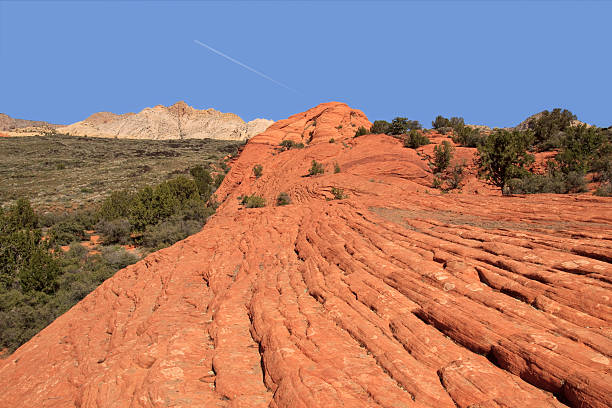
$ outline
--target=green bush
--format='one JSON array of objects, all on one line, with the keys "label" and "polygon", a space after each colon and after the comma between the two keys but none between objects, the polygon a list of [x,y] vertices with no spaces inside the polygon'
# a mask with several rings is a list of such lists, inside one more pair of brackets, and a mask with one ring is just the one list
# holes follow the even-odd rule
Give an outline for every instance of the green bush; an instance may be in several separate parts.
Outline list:
[{"label": "green bush", "polygon": [[559,163],[561,171],[567,174],[571,172],[580,172],[584,174],[590,170],[596,158],[596,155],[602,147],[604,140],[603,135],[594,127],[587,127],[585,124],[580,126],[567,128],[565,136],[562,140],[562,151],[555,156],[555,160]]},{"label": "green bush", "polygon": [[534,159],[533,155],[527,153],[527,148],[533,144],[533,134],[529,132],[510,131],[498,129],[486,138],[483,144],[478,147],[476,162],[479,167],[479,174],[494,185],[498,187],[504,192],[504,188],[509,180],[513,178],[521,178],[527,172],[526,167],[530,165]]},{"label": "green bush", "polygon": [[12,288],[19,288],[23,293],[36,291],[47,293],[53,293],[57,287],[57,277],[59,273],[59,268],[56,257],[50,252],[48,242],[42,239],[42,234],[38,226],[38,217],[34,212],[28,200],[20,199],[5,211],[0,212],[0,290],[8,290]]},{"label": "green bush", "polygon": [[101,220],[96,226],[96,231],[101,235],[102,241],[105,245],[114,244],[126,244],[130,241],[131,225],[127,218],[120,218],[112,220]]},{"label": "green bush", "polygon": [[284,151],[292,149],[300,149],[305,147],[306,146],[302,143],[297,143],[291,140],[285,139],[287,140],[283,140],[280,144],[281,151]]},{"label": "green bush", "polygon": [[202,229],[203,223],[193,220],[185,220],[178,217],[173,217],[154,225],[147,227],[142,236],[142,244],[147,247],[155,249],[159,249],[167,247],[198,232]]},{"label": "green bush", "polygon": [[560,194],[585,192],[586,188],[586,182],[582,173],[573,172],[566,174],[556,171],[550,171],[545,174],[538,174],[526,173],[519,177],[513,178],[509,180],[506,186],[507,192],[511,194],[528,194],[549,193]]},{"label": "green bush", "polygon": [[447,189],[449,190],[460,189],[463,181],[465,177],[465,163],[455,164],[452,168],[448,175],[446,180],[447,182]]},{"label": "green bush", "polygon": [[138,261],[139,257],[133,253],[129,252],[120,246],[107,246],[102,248],[101,255],[105,262],[113,268],[117,270],[122,269]]},{"label": "green bush", "polygon": [[19,198],[15,203],[7,212],[3,214],[2,220],[0,220],[0,231],[7,233],[23,229],[36,229],[39,225],[39,217],[34,212],[28,200],[21,198]]},{"label": "green bush", "polygon": [[110,249],[104,248],[101,255],[89,255],[87,249],[74,241],[67,252],[52,251],[49,246],[49,242],[64,243],[72,239],[73,234],[83,234],[83,225],[81,219],[90,224],[93,220],[89,211],[48,215],[44,222],[51,222],[49,230],[49,240],[43,240],[41,231],[38,227],[38,218],[26,200],[19,200],[16,204],[5,211],[0,209],[0,349],[6,348],[11,352],[33,336],[89,293],[118,269],[136,261],[139,257],[127,253],[121,248]]},{"label": "green bush", "polygon": [[375,120],[370,130],[370,133],[375,134],[387,134],[391,125],[390,123],[384,120]]},{"label": "green bush", "polygon": [[453,117],[450,119],[444,117],[439,114],[433,122],[432,120],[432,127],[437,130],[443,129],[447,129],[451,128],[456,130],[465,126],[464,119],[461,117]]},{"label": "green bush", "polygon": [[365,127],[361,126],[357,129],[357,130],[354,136],[355,137],[357,137],[365,135],[371,133]]},{"label": "green bush", "polygon": [[467,147],[478,147],[483,141],[483,136],[478,129],[465,126],[463,126],[456,129],[452,137],[453,142],[454,142],[460,146]]},{"label": "green bush", "polygon": [[450,126],[449,121],[448,119],[440,115],[438,115],[432,123],[432,127],[435,129],[439,129]]},{"label": "green bush", "polygon": [[330,138],[329,141],[330,145],[331,144],[335,143],[335,139],[334,138]]},{"label": "green bush", "polygon": [[453,156],[454,148],[448,141],[444,140],[441,145],[434,146],[434,159],[433,164],[435,173],[440,173],[444,171],[448,167]]},{"label": "green bush", "polygon": [[120,191],[114,191],[103,201],[99,211],[100,215],[100,218],[108,220],[129,216],[130,210],[134,203],[134,196],[127,191],[124,190]]},{"label": "green bush", "polygon": [[263,166],[260,164],[256,164],[253,168],[253,172],[256,178],[260,178],[263,173]]},{"label": "green bush", "polygon": [[277,197],[277,198],[276,202],[277,206],[282,206],[286,205],[291,204],[291,199],[289,195],[285,192],[281,192]]},{"label": "green bush", "polygon": [[392,121],[386,133],[392,135],[397,135],[406,134],[410,131],[423,129],[421,125],[418,121],[412,120],[402,117],[395,117]]},{"label": "green bush", "polygon": [[334,199],[339,200],[341,200],[346,198],[348,197],[344,194],[344,190],[340,188],[332,187],[331,190],[331,192],[334,197]]},{"label": "green bush", "polygon": [[336,174],[341,172],[341,169],[338,163],[336,163],[338,162],[334,163],[334,173]]},{"label": "green bush", "polygon": [[323,164],[316,161],[317,160],[312,160],[311,167],[308,172],[309,176],[312,176],[324,173],[324,169]]},{"label": "green bush", "polygon": [[612,197],[612,183],[608,182],[600,185],[598,189],[596,190],[594,194],[598,196],[608,197]]},{"label": "green bush", "polygon": [[84,238],[84,226],[72,220],[66,220],[52,226],[48,231],[49,241],[51,245],[67,245],[74,241],[82,241]]},{"label": "green bush", "polygon": [[462,185],[463,181],[465,177],[465,163],[457,163],[450,169],[447,164],[443,171],[437,172],[434,175],[433,180],[432,187],[446,192],[451,190],[460,189]]},{"label": "green bush", "polygon": [[558,140],[563,136],[558,133],[562,133],[569,129],[570,129],[572,121],[576,120],[576,115],[565,109],[557,108],[550,112],[546,110],[542,112],[537,117],[533,118],[527,123],[527,127],[533,131],[535,144],[539,146],[539,150],[554,147],[554,143],[550,142],[554,139]]},{"label": "green bush", "polygon": [[252,196],[244,196],[242,199],[242,204],[247,208],[258,208],[265,207],[265,200],[263,197],[255,195],[250,195]]},{"label": "green bush", "polygon": [[218,180],[214,180],[209,171],[205,169],[200,165],[190,168],[190,173],[194,181],[199,194],[204,201],[207,201],[216,188],[221,183]]},{"label": "green bush", "polygon": [[412,148],[415,149],[422,146],[429,144],[430,142],[429,138],[421,132],[417,130],[411,130],[403,141],[404,147]]}]

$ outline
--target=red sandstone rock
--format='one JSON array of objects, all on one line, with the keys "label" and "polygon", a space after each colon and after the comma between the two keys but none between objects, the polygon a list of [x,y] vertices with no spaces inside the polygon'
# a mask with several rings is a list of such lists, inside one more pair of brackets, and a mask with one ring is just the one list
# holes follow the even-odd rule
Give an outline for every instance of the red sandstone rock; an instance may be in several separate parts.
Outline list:
[{"label": "red sandstone rock", "polygon": [[[342,104],[328,103],[277,123],[249,142],[216,194],[223,205],[201,232],[119,272],[0,364],[0,407],[34,407],[265,407],[335,406],[358,407],[608,407],[612,405],[611,365],[612,351],[612,199],[584,195],[505,197],[472,178],[473,192],[443,195],[432,189],[426,159],[384,134],[352,138],[356,126],[370,126],[364,115]],[[263,209],[243,209],[236,198],[245,194],[261,194],[269,204]],[[283,139],[307,142],[307,148],[281,152],[276,148]],[[325,175],[305,177],[313,159],[325,164]],[[293,204],[276,208],[275,198],[281,191],[290,194]],[[331,187],[342,188],[349,198],[332,201]],[[254,164],[263,165],[263,175],[256,179],[251,171]],[[332,172],[335,162],[341,173]]]}]

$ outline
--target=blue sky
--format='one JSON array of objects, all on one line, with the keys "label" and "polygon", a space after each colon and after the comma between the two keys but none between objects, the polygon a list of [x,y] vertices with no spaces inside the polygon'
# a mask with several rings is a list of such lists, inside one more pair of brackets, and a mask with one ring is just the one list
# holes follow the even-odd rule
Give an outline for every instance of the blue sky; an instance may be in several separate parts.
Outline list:
[{"label": "blue sky", "polygon": [[[612,2],[527,2],[460,2],[347,2],[195,2],[138,1],[134,2],[0,2],[0,111],[14,117],[62,123],[76,122],[97,111],[134,112],[150,106],[183,100],[198,108],[209,108],[236,113],[246,120],[263,117],[279,120],[326,101],[339,100],[364,111],[371,120],[407,116],[428,126],[437,114],[463,116],[467,123],[506,126],[515,125],[532,113],[560,106],[572,110],[581,120],[601,126],[612,126],[612,24]],[[262,77],[193,42],[199,40],[298,92],[294,92]]]}]

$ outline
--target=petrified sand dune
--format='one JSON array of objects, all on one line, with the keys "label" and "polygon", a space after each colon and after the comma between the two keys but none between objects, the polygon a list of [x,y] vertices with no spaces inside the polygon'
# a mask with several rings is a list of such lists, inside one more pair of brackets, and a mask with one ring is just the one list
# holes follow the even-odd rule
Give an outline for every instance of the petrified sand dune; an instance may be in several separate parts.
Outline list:
[{"label": "petrified sand dune", "polygon": [[[425,162],[414,150],[403,148],[399,141],[384,135],[368,135],[352,139],[355,127],[369,124],[364,114],[341,103],[327,103],[279,122],[249,142],[217,193],[223,205],[201,232],[119,272],[0,364],[0,406],[47,407],[336,407],[608,407],[612,405],[611,361],[612,355],[612,200],[587,195],[503,197],[484,189],[478,194],[439,194],[427,187],[432,181]],[[259,209],[242,209],[237,198],[245,194],[261,194],[269,205]],[[308,147],[281,152],[276,148],[282,139],[311,139]],[[314,158],[326,166],[325,175],[304,178]],[[292,205],[274,207],[275,197],[282,191],[290,193]],[[349,198],[333,201],[331,187],[342,188]],[[254,178],[251,166],[263,164],[263,176]],[[333,173],[335,162],[342,172]]]},{"label": "petrified sand dune", "polygon": [[262,132],[274,122],[266,119],[256,119],[246,123],[238,116],[232,113],[224,113],[211,109],[201,110],[195,109],[181,101],[171,106],[158,105],[152,108],[146,108],[138,113],[128,113],[120,115],[108,112],[98,112],[84,120],[70,125],[57,128],[58,132],[81,136],[105,137],[110,138],[159,139],[174,139],[207,138],[227,140],[246,140],[257,134]]}]

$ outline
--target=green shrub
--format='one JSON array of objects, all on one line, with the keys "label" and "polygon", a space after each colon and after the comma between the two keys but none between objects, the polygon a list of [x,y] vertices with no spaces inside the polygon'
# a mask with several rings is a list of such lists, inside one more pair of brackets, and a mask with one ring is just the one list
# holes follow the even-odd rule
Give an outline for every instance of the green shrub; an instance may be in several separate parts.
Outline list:
[{"label": "green shrub", "polygon": [[282,206],[286,205],[291,204],[291,199],[289,195],[285,192],[281,192],[277,197],[277,198],[276,202],[277,206]]},{"label": "green shrub", "polygon": [[447,130],[451,128],[456,130],[465,126],[464,119],[461,117],[453,117],[449,119],[442,116],[438,115],[434,121],[432,121],[432,127],[437,130],[445,129]]},{"label": "green shrub", "polygon": [[334,165],[334,173],[336,174],[341,172],[341,169],[338,163],[336,162]]},{"label": "green shrub", "polygon": [[256,178],[260,178],[263,173],[263,166],[260,164],[256,164],[253,168],[253,172]]},{"label": "green shrub", "polygon": [[74,241],[82,241],[84,238],[84,226],[72,220],[66,220],[52,226],[48,231],[49,241],[51,245],[67,245]]},{"label": "green shrub", "polygon": [[114,244],[126,244],[130,241],[131,225],[127,218],[120,218],[112,220],[101,220],[96,226],[96,231],[101,235],[102,241],[105,245]]},{"label": "green shrub", "polygon": [[138,256],[126,250],[120,246],[107,246],[102,248],[101,255],[105,262],[113,268],[117,270],[122,269],[138,261]]},{"label": "green shrub", "polygon": [[14,205],[9,208],[0,221],[0,231],[7,233],[23,229],[36,229],[39,225],[39,218],[32,208],[28,200],[21,198],[19,198]]},{"label": "green shrub", "polygon": [[612,183],[608,182],[600,185],[598,189],[596,190],[594,194],[598,196],[608,197],[612,197]]},{"label": "green shrub", "polygon": [[335,143],[335,139],[334,138],[330,138],[329,141],[330,145],[331,144]]},{"label": "green shrub", "polygon": [[455,164],[452,168],[450,172],[448,172],[448,176],[446,180],[447,182],[447,189],[449,190],[460,189],[463,181],[465,177],[465,163]]},{"label": "green shrub", "polygon": [[594,127],[587,127],[585,124],[580,126],[571,127],[566,130],[565,136],[562,140],[562,149],[560,153],[555,156],[555,160],[559,163],[561,171],[567,174],[570,172],[580,172],[584,174],[590,170],[596,158],[596,155],[602,147],[604,143],[603,135]]},{"label": "green shrub", "polygon": [[215,213],[215,203],[212,202],[206,203],[201,200],[197,199],[192,199],[184,202],[176,211],[175,215],[184,220],[191,220],[198,221],[202,223],[205,223],[209,217]]},{"label": "green shrub", "polygon": [[443,171],[437,172],[434,175],[432,187],[435,188],[440,189],[445,192],[461,188],[463,181],[465,177],[465,163],[464,162],[460,163],[456,163],[452,168],[448,168],[448,163]]},{"label": "green shrub", "polygon": [[450,126],[449,121],[448,119],[440,115],[438,115],[432,123],[432,127],[435,129],[439,129]]},{"label": "green shrub", "polygon": [[412,120],[402,117],[397,117],[393,119],[393,120],[388,129],[386,133],[392,135],[397,135],[406,134],[410,131],[423,129],[421,125],[418,121]]},{"label": "green shrub", "polygon": [[434,146],[434,159],[433,163],[434,167],[434,172],[437,173],[443,172],[448,167],[453,156],[454,148],[448,141],[444,140],[441,145]]},{"label": "green shrub", "polygon": [[463,126],[456,129],[452,137],[453,142],[461,146],[466,147],[478,147],[483,141],[483,137],[478,129],[465,126]]},{"label": "green shrub", "polygon": [[365,135],[371,133],[365,127],[361,126],[357,129],[357,130],[354,136],[355,137],[357,137]]},{"label": "green shrub", "polygon": [[316,161],[317,160],[312,160],[311,167],[308,172],[309,176],[312,176],[324,173],[324,169],[323,164]]},{"label": "green shrub", "polygon": [[208,170],[204,169],[200,164],[190,169],[190,173],[195,183],[198,192],[204,201],[207,201],[218,185],[216,184],[217,180],[213,180],[213,178]]},{"label": "green shrub", "polygon": [[127,191],[124,190],[120,191],[114,191],[103,201],[99,211],[100,215],[100,218],[107,220],[112,220],[118,218],[129,216],[130,210],[134,203],[134,196]]},{"label": "green shrub", "polygon": [[415,149],[422,146],[429,144],[430,142],[429,138],[421,132],[417,130],[411,130],[403,141],[404,147],[412,148]]},{"label": "green shrub", "polygon": [[570,129],[572,121],[576,120],[576,115],[565,109],[557,108],[550,112],[546,110],[542,112],[536,117],[531,119],[527,124],[528,129],[533,131],[535,144],[539,146],[539,150],[546,148],[554,147],[554,142],[550,143],[553,138],[558,140],[563,137],[558,133],[562,133]]},{"label": "green shrub", "polygon": [[291,140],[285,139],[287,140],[283,140],[280,144],[281,151],[284,151],[292,149],[300,149],[305,147],[303,143],[297,143]]},{"label": "green shrub", "polygon": [[375,134],[387,134],[391,125],[389,122],[382,120],[375,120],[370,130],[370,133]]},{"label": "green shrub", "polygon": [[263,197],[255,195],[250,195],[252,196],[244,196],[242,199],[242,204],[247,208],[258,208],[265,207],[265,200]]},{"label": "green shrub", "polygon": [[147,247],[155,249],[159,249],[167,247],[198,232],[202,229],[203,223],[193,220],[185,220],[178,217],[173,217],[154,225],[148,226],[144,232],[142,238],[142,244]]},{"label": "green shrub", "polygon": [[527,148],[533,144],[533,134],[529,132],[510,131],[498,129],[486,138],[483,144],[478,147],[476,162],[479,167],[479,174],[494,185],[498,187],[504,192],[504,188],[509,180],[513,178],[521,178],[527,172],[526,167],[530,165],[534,159],[533,155],[527,153]]},{"label": "green shrub", "polygon": [[340,188],[332,187],[331,190],[331,192],[334,197],[334,199],[339,200],[341,200],[346,198],[348,197],[344,194],[344,190]]},{"label": "green shrub", "polygon": [[443,181],[439,176],[435,175],[434,175],[432,183],[432,188],[438,189],[442,189],[443,185]]},{"label": "green shrub", "polygon": [[586,182],[583,174],[575,172],[566,174],[552,169],[545,174],[538,174],[526,173],[519,177],[513,178],[509,180],[506,186],[508,194],[528,194],[549,193],[560,194],[586,192]]}]

